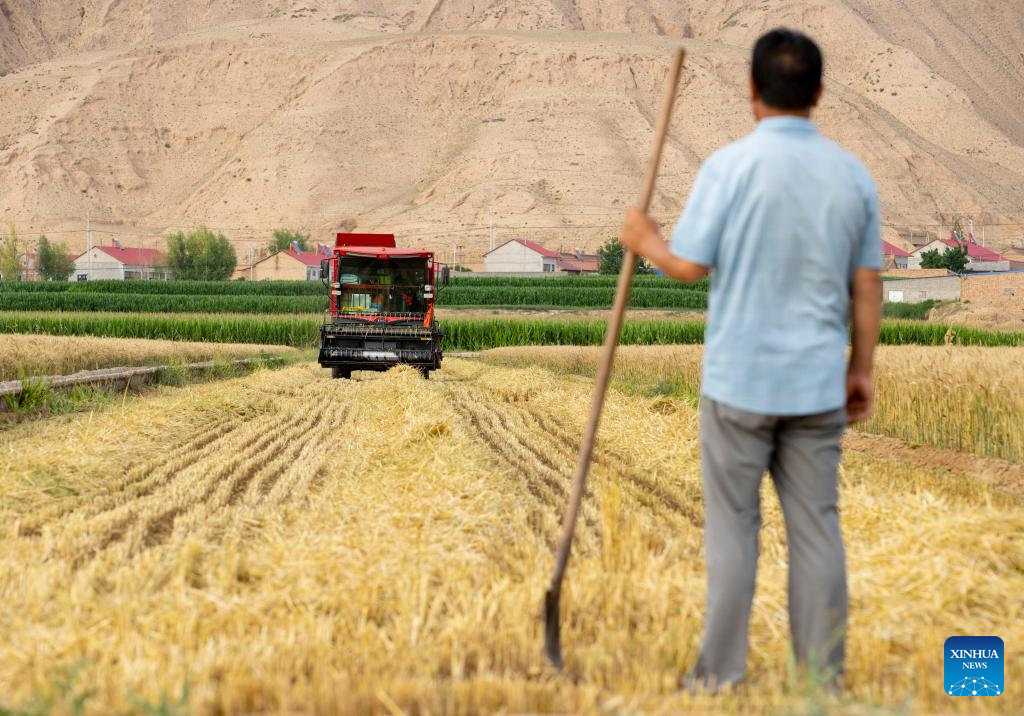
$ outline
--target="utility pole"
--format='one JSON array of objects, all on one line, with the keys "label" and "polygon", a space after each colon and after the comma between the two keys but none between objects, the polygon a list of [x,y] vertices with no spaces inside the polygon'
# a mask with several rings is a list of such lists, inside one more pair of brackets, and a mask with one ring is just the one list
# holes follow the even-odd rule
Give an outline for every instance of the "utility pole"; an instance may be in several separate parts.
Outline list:
[{"label": "utility pole", "polygon": [[452,263],[453,271],[457,263],[457,251],[464,247],[453,242],[452,249]]},{"label": "utility pole", "polygon": [[495,236],[494,223],[493,208],[489,208],[489,250],[495,250]]},{"label": "utility pole", "polygon": [[250,244],[248,248],[249,270],[249,280],[253,282],[253,271],[254,261],[255,247]]},{"label": "utility pole", "polygon": [[92,261],[93,239],[91,224],[91,213],[88,209],[86,214],[87,228],[87,280],[92,280]]}]

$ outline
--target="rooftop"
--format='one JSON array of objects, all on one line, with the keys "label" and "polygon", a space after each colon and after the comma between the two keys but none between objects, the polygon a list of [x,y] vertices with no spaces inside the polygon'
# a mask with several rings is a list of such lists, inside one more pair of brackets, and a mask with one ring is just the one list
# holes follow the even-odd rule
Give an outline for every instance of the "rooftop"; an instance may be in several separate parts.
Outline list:
[{"label": "rooftop", "polygon": [[[125,265],[134,266],[162,266],[166,262],[163,253],[155,249],[131,248],[126,248],[115,246],[97,246],[96,248],[106,254]],[[78,256],[84,256],[84,253]]]},{"label": "rooftop", "polygon": [[883,255],[888,256],[909,257],[910,253],[888,242],[883,240],[882,243]]},{"label": "rooftop", "polygon": [[560,257],[559,253],[548,249],[532,241],[524,239],[513,239],[487,252],[488,254],[510,243],[517,243],[545,257],[550,258],[559,259]]},{"label": "rooftop", "polygon": [[[980,261],[993,262],[999,262],[1007,260],[997,253],[979,245],[972,243],[968,243],[967,248],[969,257]],[[940,241],[951,248],[955,248],[960,245],[953,239],[941,239]]]}]

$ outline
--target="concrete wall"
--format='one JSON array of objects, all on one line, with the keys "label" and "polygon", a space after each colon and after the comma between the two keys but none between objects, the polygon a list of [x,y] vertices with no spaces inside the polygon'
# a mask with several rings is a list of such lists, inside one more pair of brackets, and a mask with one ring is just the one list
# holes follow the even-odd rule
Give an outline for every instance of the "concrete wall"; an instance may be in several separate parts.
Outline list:
[{"label": "concrete wall", "polygon": [[[544,263],[545,257],[515,241],[511,241],[490,252],[485,256],[485,272],[490,273],[540,273],[544,271]],[[548,259],[553,264],[555,259]]]},{"label": "concrete wall", "polygon": [[90,268],[90,253],[85,253],[75,260],[75,270],[71,277],[71,281],[77,281],[81,275],[88,275],[88,280],[123,280],[125,277],[122,263],[95,247],[91,251],[91,272]]},{"label": "concrete wall", "polygon": [[967,275],[962,279],[961,300],[985,305],[1000,306],[1024,310],[1024,272],[1009,273],[975,276]]},{"label": "concrete wall", "polygon": [[883,300],[891,302],[916,303],[927,300],[960,300],[961,285],[960,278],[956,276],[940,277],[909,278],[883,281]]},{"label": "concrete wall", "polygon": [[968,267],[971,271],[980,272],[995,271],[1004,272],[1010,270],[1010,261],[990,262],[972,260],[968,262]]}]

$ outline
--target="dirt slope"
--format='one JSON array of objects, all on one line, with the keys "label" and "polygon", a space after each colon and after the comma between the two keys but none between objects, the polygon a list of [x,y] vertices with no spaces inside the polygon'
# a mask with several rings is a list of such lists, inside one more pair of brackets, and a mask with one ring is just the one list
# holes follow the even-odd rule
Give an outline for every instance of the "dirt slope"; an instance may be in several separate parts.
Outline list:
[{"label": "dirt slope", "polygon": [[897,5],[881,0],[785,0],[708,2],[571,0],[395,2],[369,0],[313,2],[80,2],[0,0],[0,108],[0,223],[16,222],[30,238],[41,231],[80,247],[85,213],[130,245],[157,245],[166,229],[204,222],[224,230],[242,253],[279,225],[302,225],[323,241],[338,227],[396,230],[405,241],[451,252],[453,243],[463,245],[459,259],[474,263],[486,248],[487,208],[495,208],[498,241],[525,235],[553,246],[591,248],[614,232],[621,207],[632,201],[648,148],[668,49],[683,37],[691,57],[654,210],[667,222],[673,218],[699,164],[713,149],[751,130],[745,99],[747,48],[758,32],[780,23],[802,28],[819,38],[827,54],[829,92],[819,118],[824,131],[863,157],[878,181],[891,236],[913,225],[919,233],[962,213],[989,224],[988,243],[1002,249],[1024,236],[1024,56],[1024,8],[973,0],[908,0]]}]

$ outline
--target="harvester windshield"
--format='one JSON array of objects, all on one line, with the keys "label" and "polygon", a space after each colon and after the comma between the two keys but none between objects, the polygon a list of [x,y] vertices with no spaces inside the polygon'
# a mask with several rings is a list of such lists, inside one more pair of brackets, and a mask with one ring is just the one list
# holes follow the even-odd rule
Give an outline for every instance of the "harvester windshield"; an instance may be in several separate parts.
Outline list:
[{"label": "harvester windshield", "polygon": [[340,259],[337,280],[338,284],[337,309],[339,313],[352,315],[405,314],[424,314],[428,311],[427,288],[429,281],[428,261],[424,258],[418,257],[381,259],[376,257],[344,256]]}]

